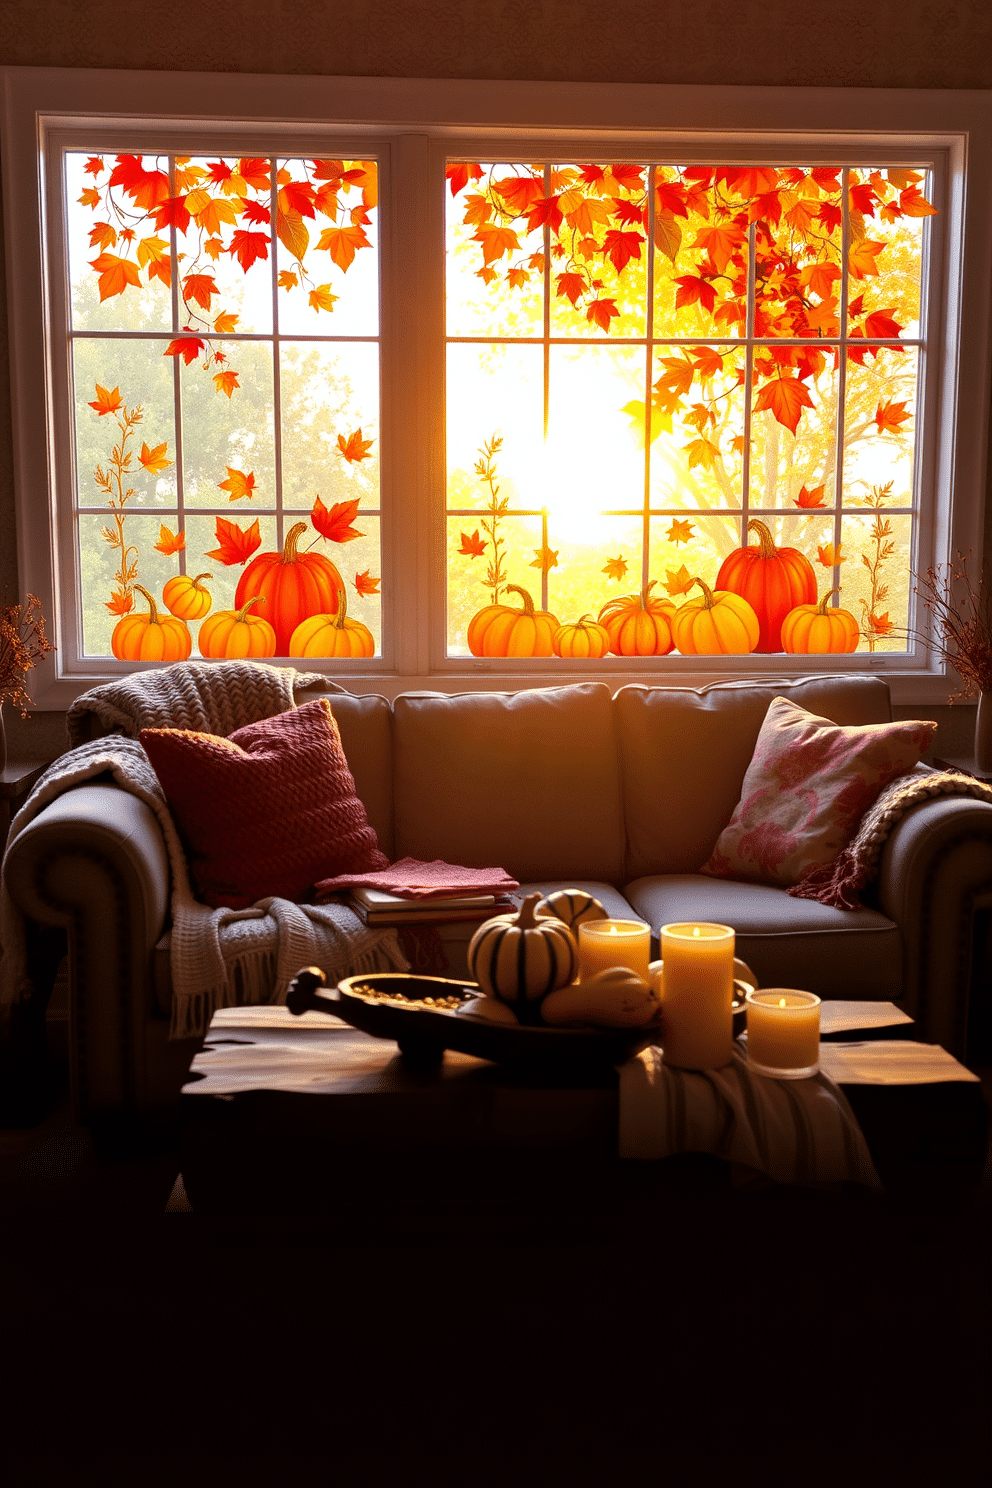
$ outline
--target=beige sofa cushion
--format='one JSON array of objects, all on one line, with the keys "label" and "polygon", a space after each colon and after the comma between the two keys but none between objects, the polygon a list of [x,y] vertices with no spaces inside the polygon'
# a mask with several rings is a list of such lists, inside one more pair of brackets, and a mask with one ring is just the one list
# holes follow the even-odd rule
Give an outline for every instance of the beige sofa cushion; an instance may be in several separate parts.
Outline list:
[{"label": "beige sofa cushion", "polygon": [[[392,768],[392,714],[389,700],[377,695],[352,695],[334,691],[325,694],[340,731],[344,752],[356,786],[356,794],[365,807],[368,820],[376,832],[380,848],[392,862],[395,858],[394,845]],[[301,692],[297,701],[304,702],[314,694]]]},{"label": "beige sofa cushion", "polygon": [[742,785],[768,706],[775,696],[783,696],[812,712],[844,725],[881,723],[891,721],[888,686],[879,677],[806,677],[791,684],[773,679],[722,683],[704,688],[626,686],[615,697],[627,843],[626,880],[659,873],[694,873],[706,861],[740,799]]},{"label": "beige sofa cushion", "polygon": [[736,954],[753,969],[762,986],[797,987],[827,999],[894,1001],[904,995],[902,938],[898,926],[873,908],[845,911],[813,901],[791,898],[783,887],[728,881],[687,874],[642,879],[626,886],[624,893],[635,910],[657,932],[663,924],[688,921],[724,923],[736,929]]},{"label": "beige sofa cushion", "polygon": [[522,881],[569,878],[619,881],[624,867],[618,760],[609,688],[592,683],[511,693],[402,694],[394,702],[395,855],[475,866],[502,866]]}]

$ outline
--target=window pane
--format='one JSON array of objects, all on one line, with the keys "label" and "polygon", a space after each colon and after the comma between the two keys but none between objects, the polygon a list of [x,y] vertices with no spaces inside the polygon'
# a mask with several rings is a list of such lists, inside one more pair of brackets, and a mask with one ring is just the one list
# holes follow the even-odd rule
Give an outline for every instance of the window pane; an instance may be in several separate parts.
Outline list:
[{"label": "window pane", "polygon": [[323,159],[279,161],[277,220],[278,315],[281,334],[377,337],[379,328],[378,177],[376,162]]},{"label": "window pane", "polygon": [[541,346],[457,344],[448,347],[446,424],[449,510],[483,508],[490,504],[493,494],[490,484],[476,471],[487,441],[501,438],[497,464],[500,498],[514,508],[540,509],[545,504],[550,476],[544,467],[543,408],[544,362]]},{"label": "window pane", "polygon": [[116,158],[69,152],[65,158],[66,222],[71,326],[76,330],[132,332],[171,330],[173,321],[168,227],[158,228],[155,220],[164,214],[170,194],[169,156],[123,155]]},{"label": "window pane", "polygon": [[916,338],[919,334],[924,224],[934,210],[925,197],[929,185],[923,172],[893,168],[849,171],[850,229],[848,311],[850,336]]},{"label": "window pane", "polygon": [[912,505],[916,424],[917,354],[915,349],[876,348],[866,351],[859,348],[848,354],[845,396],[845,426],[844,479],[845,502],[860,502],[874,486],[891,485],[890,497],[900,506]]},{"label": "window pane", "polygon": [[[117,495],[130,488],[130,506],[175,505],[177,488],[173,364],[161,355],[164,342],[78,338],[73,341],[77,500],[80,506],[104,505],[108,493],[96,475],[98,467],[111,477]],[[112,451],[123,442],[123,456],[131,461],[118,484]],[[128,412],[126,438],[118,423],[126,408]]]},{"label": "window pane", "polygon": [[[742,507],[745,439],[744,399],[745,357],[740,347],[698,346],[663,346],[656,349],[653,372],[651,418],[651,506],[706,509]],[[631,407],[631,417],[643,416],[643,402]]]},{"label": "window pane", "polygon": [[358,500],[363,506],[379,508],[379,349],[377,343],[284,343],[280,346],[282,437],[283,500],[286,507],[311,509],[318,494],[326,504]]},{"label": "window pane", "polygon": [[759,380],[752,405],[749,502],[751,507],[808,509],[808,504],[833,504],[836,451],[838,380],[833,350],[799,349],[804,362],[798,368],[778,362],[777,347],[755,353],[754,363]]}]

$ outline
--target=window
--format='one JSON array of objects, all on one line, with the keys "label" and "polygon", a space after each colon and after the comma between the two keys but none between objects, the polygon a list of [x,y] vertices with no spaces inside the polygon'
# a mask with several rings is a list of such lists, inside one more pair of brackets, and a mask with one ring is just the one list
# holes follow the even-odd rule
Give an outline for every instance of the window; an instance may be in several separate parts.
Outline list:
[{"label": "window", "polygon": [[[912,566],[918,545],[918,383],[925,374],[924,293],[933,175],[881,158],[858,165],[451,163],[447,242],[448,654],[500,650],[517,631],[494,607],[529,582],[541,607],[568,622],[601,613],[621,648],[638,654],[688,646],[740,655],[815,647],[823,652],[906,653]],[[844,615],[780,629],[783,617],[798,604],[835,608],[840,592]],[[496,630],[472,623],[479,583],[466,575],[480,558]],[[711,594],[740,589],[756,615],[747,631]],[[587,624],[569,635],[572,646],[603,646],[603,635]],[[679,604],[691,599],[696,626],[668,630]],[[633,586],[640,600],[616,600]],[[659,620],[638,627],[639,612]]]},{"label": "window", "polygon": [[[527,685],[584,678],[702,683],[724,676],[872,668],[889,677],[896,700],[943,701],[948,685],[915,630],[913,573],[981,545],[987,400],[990,131],[978,95],[804,93],[798,90],[543,87],[333,79],[252,79],[253,118],[242,118],[246,79],[218,78],[209,105],[183,76],[120,74],[112,115],[88,74],[5,70],[4,172],[10,255],[20,581],[54,614],[58,651],[34,694],[42,706],[61,707],[99,678],[187,654],[297,655],[360,690]],[[779,633],[786,608],[822,602],[839,622],[830,654],[810,653],[800,625]],[[766,601],[750,583],[789,570],[785,596]],[[884,103],[885,129],[850,126],[865,102]],[[533,606],[556,623],[518,625],[514,615]],[[625,641],[644,609],[653,641]]]}]

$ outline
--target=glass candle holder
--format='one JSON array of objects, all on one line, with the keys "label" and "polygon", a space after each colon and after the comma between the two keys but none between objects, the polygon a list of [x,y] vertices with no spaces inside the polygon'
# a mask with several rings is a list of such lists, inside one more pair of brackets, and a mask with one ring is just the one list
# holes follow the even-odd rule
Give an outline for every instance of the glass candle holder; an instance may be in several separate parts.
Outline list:
[{"label": "glass candle holder", "polygon": [[758,1073],[781,1079],[802,1079],[817,1074],[819,1067],[820,998],[806,991],[780,988],[748,992],[746,997],[748,1062],[750,1068]]},{"label": "glass candle holder", "polygon": [[650,951],[650,927],[644,922],[606,919],[582,923],[578,927],[578,944],[580,967],[580,980],[585,980],[603,970],[616,966],[626,967],[648,983],[650,979],[649,969]]},{"label": "glass candle holder", "polygon": [[666,1063],[680,1068],[697,1069],[719,1068],[731,1062],[733,1046],[733,981],[736,932],[730,927],[720,924],[687,922],[663,925],[660,934],[663,965],[663,1056]]}]

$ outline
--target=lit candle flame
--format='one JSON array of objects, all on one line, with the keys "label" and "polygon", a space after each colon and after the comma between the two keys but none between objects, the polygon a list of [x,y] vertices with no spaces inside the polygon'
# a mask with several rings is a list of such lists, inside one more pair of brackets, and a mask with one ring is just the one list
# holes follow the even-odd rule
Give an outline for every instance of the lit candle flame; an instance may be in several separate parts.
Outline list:
[{"label": "lit candle flame", "polygon": [[779,1007],[786,1007],[786,1000],[783,998],[779,998]]},{"label": "lit candle flame", "polygon": [[616,936],[618,933],[616,925],[611,925],[609,932],[611,935]]},{"label": "lit candle flame", "polygon": [[700,938],[700,929],[697,925],[693,930],[693,934],[694,938]]}]

